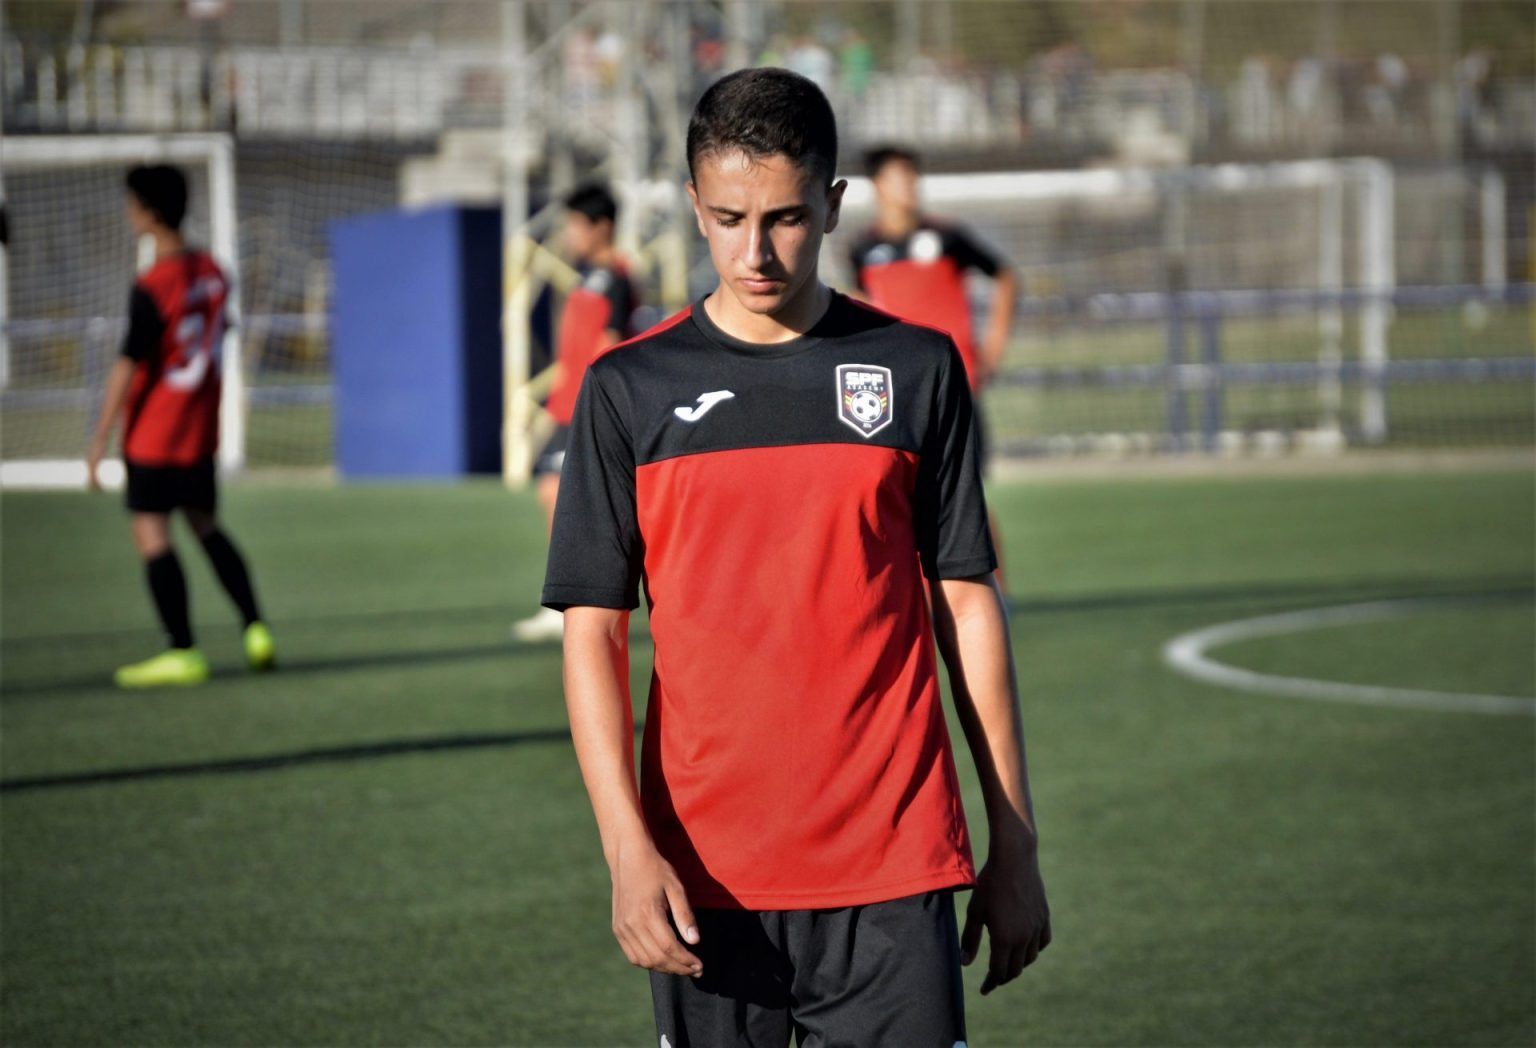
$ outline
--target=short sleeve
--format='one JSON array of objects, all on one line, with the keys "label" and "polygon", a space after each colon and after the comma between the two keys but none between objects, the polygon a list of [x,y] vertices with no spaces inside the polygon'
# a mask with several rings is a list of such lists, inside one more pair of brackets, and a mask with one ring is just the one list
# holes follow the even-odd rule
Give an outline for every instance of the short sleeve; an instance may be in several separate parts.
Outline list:
[{"label": "short sleeve", "polygon": [[164,334],[164,322],[151,296],[142,287],[135,285],[130,297],[128,330],[121,349],[121,355],[135,361],[152,360]]},{"label": "short sleeve", "polygon": [[998,566],[991,537],[981,475],[980,445],[971,395],[957,350],[951,341],[948,354],[940,367],[922,452],[914,498],[918,547],[924,574],[931,579],[973,577],[988,574]]},{"label": "short sleeve", "polygon": [[559,611],[575,605],[634,610],[639,604],[639,585],[643,562],[643,547],[637,522],[634,448],[625,420],[598,370],[590,370],[583,381],[575,405],[554,516],[542,604]]},{"label": "short sleeve", "polygon": [[947,247],[948,252],[962,269],[975,269],[988,276],[994,276],[1004,266],[1001,258],[994,252],[980,243],[968,232],[957,227],[949,229],[946,233]]},{"label": "short sleeve", "polygon": [[626,338],[631,334],[632,319],[637,303],[633,284],[624,273],[615,271],[604,293],[609,305],[609,313],[605,328],[617,331],[621,338]]}]

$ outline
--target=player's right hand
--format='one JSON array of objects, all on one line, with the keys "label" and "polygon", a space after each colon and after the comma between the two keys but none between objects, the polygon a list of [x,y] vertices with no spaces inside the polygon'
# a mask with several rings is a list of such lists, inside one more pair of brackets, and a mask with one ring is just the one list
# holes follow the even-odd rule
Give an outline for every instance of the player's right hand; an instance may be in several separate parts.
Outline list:
[{"label": "player's right hand", "polygon": [[86,461],[86,477],[88,490],[92,492],[101,492],[102,488],[99,475],[99,468],[104,452],[97,442],[93,441],[88,453]]},{"label": "player's right hand", "polygon": [[697,977],[702,971],[702,962],[679,941],[678,934],[689,944],[698,944],[699,936],[695,919],[681,882],[673,868],[650,843],[646,842],[621,853],[612,868],[613,890],[613,932],[630,963],[638,967],[665,973]]}]

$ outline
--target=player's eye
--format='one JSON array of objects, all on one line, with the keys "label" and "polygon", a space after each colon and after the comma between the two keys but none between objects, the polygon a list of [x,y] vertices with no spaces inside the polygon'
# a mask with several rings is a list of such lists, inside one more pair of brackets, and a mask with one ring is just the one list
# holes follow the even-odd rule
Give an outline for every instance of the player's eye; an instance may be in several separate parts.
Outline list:
[{"label": "player's eye", "polygon": [[805,221],[805,217],[803,213],[794,213],[785,215],[780,218],[780,224],[788,226],[798,226],[803,225]]}]

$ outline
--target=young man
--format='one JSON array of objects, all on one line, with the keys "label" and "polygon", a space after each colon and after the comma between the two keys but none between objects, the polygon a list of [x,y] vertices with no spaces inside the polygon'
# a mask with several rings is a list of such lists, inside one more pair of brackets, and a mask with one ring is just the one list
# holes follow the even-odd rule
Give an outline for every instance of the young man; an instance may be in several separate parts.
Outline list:
[{"label": "young man", "polygon": [[[875,191],[876,211],[875,223],[858,238],[851,252],[851,264],[860,294],[876,306],[912,322],[929,325],[949,333],[958,347],[972,392],[978,396],[1000,366],[1006,347],[1015,309],[1016,279],[1012,269],[959,226],[928,217],[921,211],[919,159],[914,152],[889,145],[865,154],[865,170]],[[981,271],[994,282],[985,335],[978,346],[972,330],[972,319],[965,284],[967,271]],[[976,421],[983,463],[986,457],[986,429],[977,406]],[[1001,541],[995,518],[989,519],[994,543],[1000,550]]]},{"label": "young man", "polygon": [[[1050,940],[1004,611],[995,585],[968,390],[952,340],[836,295],[816,275],[821,238],[835,228],[845,183],[833,183],[837,131],[828,101],[810,81],[781,69],[753,69],[722,78],[702,96],[688,129],[689,195],[720,284],[690,308],[594,362],[577,402],[543,600],[565,613],[565,691],[575,747],[613,879],[613,931],[631,963],[649,969],[658,1035],[663,1046],[829,1044],[951,1046],[965,1037],[960,965],[977,955],[984,927],[992,937],[984,994],[1015,977]],[[932,653],[936,637],[981,779],[992,851],[978,875],[974,869]],[[636,789],[626,630],[644,587],[656,655]],[[963,934],[957,934],[952,892],[974,886]]]},{"label": "young man", "polygon": [[219,427],[220,386],[219,351],[225,325],[226,278],[208,253],[187,248],[179,231],[187,206],[187,183],[180,170],[164,165],[134,168],[127,176],[126,218],[136,236],[153,238],[156,262],[136,280],[131,294],[129,328],[119,357],[112,367],[87,463],[89,487],[99,491],[98,468],[110,442],[119,414],[125,412],[122,445],[134,542],[144,563],[150,593],[170,642],[167,652],[117,670],[115,681],[124,688],[196,684],[208,679],[207,658],[194,646],[185,578],[171,539],[171,513],[180,509],[244,621],[244,648],[251,669],[267,670],[276,664],[273,637],[261,618],[246,564],[216,516],[215,460]]},{"label": "young man", "polygon": [[[581,283],[566,298],[557,329],[556,377],[545,406],[557,427],[534,463],[537,495],[551,527],[577,394],[589,364],[604,351],[633,333],[630,323],[639,301],[626,265],[613,244],[618,205],[606,187],[590,185],[575,190],[565,201],[567,212],[563,235],[567,253],[581,274]],[[536,614],[513,625],[514,638],[526,641],[559,640],[564,616],[545,607]]]}]

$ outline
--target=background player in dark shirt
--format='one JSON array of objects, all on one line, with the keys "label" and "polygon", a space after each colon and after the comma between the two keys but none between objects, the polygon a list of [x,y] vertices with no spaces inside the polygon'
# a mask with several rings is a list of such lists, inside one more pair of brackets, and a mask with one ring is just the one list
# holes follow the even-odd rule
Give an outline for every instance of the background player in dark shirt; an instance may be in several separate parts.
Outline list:
[{"label": "background player in dark shirt", "polygon": [[143,561],[150,593],[169,639],[170,649],[150,659],[118,669],[115,679],[123,687],[197,684],[208,678],[208,661],[194,645],[185,578],[171,539],[171,514],[179,509],[198,538],[219,579],[244,621],[244,647],[250,668],[264,671],[275,665],[274,639],[261,617],[245,561],[217,518],[216,466],[221,388],[219,352],[226,321],[227,279],[208,253],[187,248],[179,230],[187,208],[187,183],[177,168],[162,165],[134,168],[127,176],[126,216],[133,233],[154,238],[155,263],[136,280],[131,294],[129,328],[121,354],[110,371],[96,429],[87,457],[88,485],[99,491],[98,471],[120,414],[124,414],[123,455],[126,472],[126,496],[135,544]]},{"label": "background player in dark shirt", "polygon": [[[845,183],[833,181],[837,137],[830,105],[811,81],[780,69],[753,69],[723,77],[704,94],[688,128],[689,195],[720,284],[689,309],[597,360],[585,380],[573,420],[568,471],[556,515],[543,601],[566,612],[564,681],[574,743],[612,877],[614,933],[631,963],[650,970],[659,1040],[664,1046],[801,1043],[950,1045],[965,1038],[960,972],[990,933],[992,954],[982,993],[1014,978],[1050,941],[1005,612],[995,581],[967,386],[957,351],[945,335],[851,303],[817,278],[822,236],[834,228]],[[990,833],[988,861],[974,874],[932,659],[936,639],[980,778]],[[627,622],[644,589],[656,651],[639,789],[635,781]],[[951,890],[973,885],[963,933],[957,933]]]},{"label": "background player in dark shirt", "polygon": [[[564,200],[567,211],[563,237],[567,254],[580,273],[581,283],[566,296],[557,327],[556,374],[546,406],[557,427],[534,462],[537,496],[546,513],[547,526],[552,524],[575,402],[588,366],[604,351],[631,334],[631,319],[640,302],[628,270],[614,243],[617,203],[606,187],[588,184],[575,190]],[[542,607],[536,614],[513,625],[514,638],[526,641],[552,640],[561,637],[563,615]]]}]

